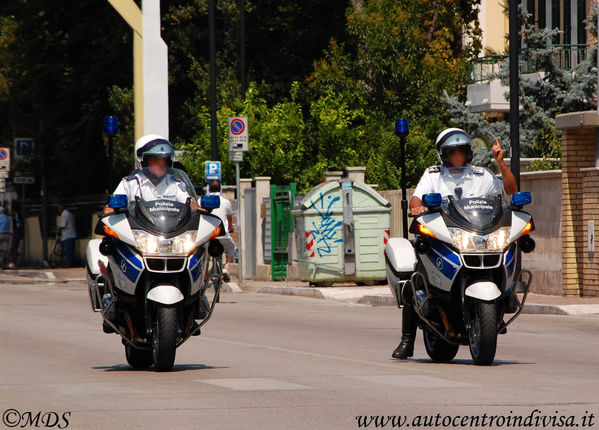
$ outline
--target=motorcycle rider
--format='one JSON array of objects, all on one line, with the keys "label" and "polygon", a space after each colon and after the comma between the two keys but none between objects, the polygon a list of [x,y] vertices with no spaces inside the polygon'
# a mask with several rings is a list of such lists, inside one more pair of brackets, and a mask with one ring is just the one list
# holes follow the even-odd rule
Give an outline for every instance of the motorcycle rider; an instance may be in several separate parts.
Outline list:
[{"label": "motorcycle rider", "polygon": [[[471,137],[464,131],[456,128],[447,128],[438,135],[435,143],[437,154],[441,164],[430,167],[426,170],[418,184],[410,201],[409,206],[411,215],[417,215],[422,213],[426,210],[422,203],[422,197],[429,193],[440,193],[444,199],[449,195],[455,195],[459,198],[478,197],[489,195],[511,195],[517,191],[516,180],[504,161],[504,152],[497,140],[492,149],[493,155],[498,165],[502,178],[500,179],[484,168],[472,166],[473,148]],[[402,335],[401,342],[392,354],[392,358],[405,359],[412,357],[417,328],[418,317],[412,305],[405,302],[402,312]]]},{"label": "motorcycle rider", "polygon": [[[147,201],[155,200],[160,198],[174,200],[184,204],[190,196],[182,180],[173,175],[167,173],[168,169],[172,168],[175,152],[171,143],[160,135],[150,134],[142,137],[136,142],[134,155],[136,170],[129,176],[123,178],[115,190],[113,194],[122,194],[127,195],[129,201],[134,201],[137,195]],[[113,212],[111,208],[107,207],[103,210],[105,214]],[[192,198],[191,205],[193,209],[199,208]]]}]

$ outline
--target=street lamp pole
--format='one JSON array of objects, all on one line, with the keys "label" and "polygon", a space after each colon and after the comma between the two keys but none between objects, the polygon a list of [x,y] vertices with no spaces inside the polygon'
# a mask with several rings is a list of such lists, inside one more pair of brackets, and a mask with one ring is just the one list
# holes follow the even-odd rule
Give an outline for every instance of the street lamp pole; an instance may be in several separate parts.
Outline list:
[{"label": "street lamp pole", "polygon": [[209,60],[210,64],[209,68],[210,72],[210,103],[211,125],[211,160],[215,161],[219,160],[217,146],[217,116],[216,112],[217,108],[216,97],[216,46],[215,23],[215,0],[209,0],[208,8],[209,44]]},{"label": "street lamp pole", "polygon": [[519,110],[519,76],[520,24],[518,12],[518,0],[509,0],[509,55],[510,105],[510,123],[511,157],[511,170],[515,178],[518,190],[520,190],[520,136],[519,123],[520,119]]}]

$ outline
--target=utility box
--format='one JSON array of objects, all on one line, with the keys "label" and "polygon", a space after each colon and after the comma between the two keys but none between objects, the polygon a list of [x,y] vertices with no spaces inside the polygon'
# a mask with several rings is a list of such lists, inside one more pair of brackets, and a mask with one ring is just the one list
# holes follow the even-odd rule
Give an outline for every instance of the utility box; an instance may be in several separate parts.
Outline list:
[{"label": "utility box", "polygon": [[391,204],[366,184],[347,178],[342,180],[323,183],[311,190],[293,210],[300,280],[309,282],[314,285],[329,285],[335,282],[354,282],[362,284],[374,284],[387,279],[383,251],[390,234]]}]

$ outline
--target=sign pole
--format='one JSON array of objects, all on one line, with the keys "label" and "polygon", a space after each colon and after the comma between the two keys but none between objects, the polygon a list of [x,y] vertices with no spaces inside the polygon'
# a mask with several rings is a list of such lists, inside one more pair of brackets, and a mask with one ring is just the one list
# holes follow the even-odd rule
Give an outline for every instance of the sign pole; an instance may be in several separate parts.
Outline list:
[{"label": "sign pole", "polygon": [[242,265],[243,260],[242,257],[242,230],[240,216],[241,218],[241,206],[240,183],[240,163],[238,160],[236,163],[236,188],[238,208],[237,209],[237,222],[238,244],[238,274],[239,282],[243,282]]},{"label": "sign pole", "polygon": [[406,198],[406,187],[405,168],[406,170],[405,155],[406,139],[409,132],[408,120],[404,118],[396,119],[395,126],[395,134],[400,137],[400,156],[401,178],[402,199],[401,203],[402,217],[402,223],[403,237],[407,239],[408,237],[408,204]]}]

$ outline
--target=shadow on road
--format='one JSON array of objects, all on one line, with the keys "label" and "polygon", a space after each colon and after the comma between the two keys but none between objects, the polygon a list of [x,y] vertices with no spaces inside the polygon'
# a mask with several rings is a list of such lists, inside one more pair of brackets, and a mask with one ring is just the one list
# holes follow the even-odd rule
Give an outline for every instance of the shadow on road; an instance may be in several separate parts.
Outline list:
[{"label": "shadow on road", "polygon": [[[111,366],[96,366],[91,369],[97,370],[101,370],[106,372],[123,371],[133,372],[148,371],[148,370],[153,371],[154,367],[152,366],[146,369],[135,369],[127,364],[119,364]],[[226,369],[229,367],[222,367],[212,366],[201,364],[175,364],[173,368],[170,372],[191,371],[195,370],[216,369]]]},{"label": "shadow on road", "polygon": [[517,361],[497,360],[496,358],[490,366],[474,366],[472,359],[455,359],[448,363],[439,363],[435,362],[428,358],[419,358],[417,359],[402,360],[392,359],[391,362],[396,363],[417,363],[433,365],[441,366],[462,365],[472,366],[479,367],[496,367],[510,365],[536,365],[536,362],[525,362]]}]

